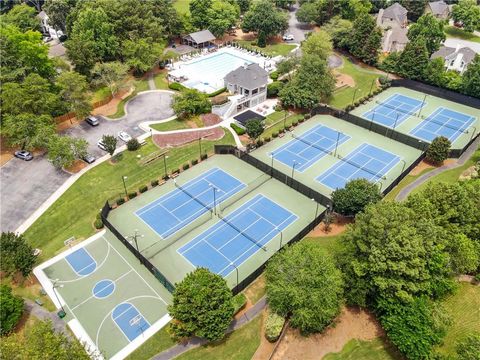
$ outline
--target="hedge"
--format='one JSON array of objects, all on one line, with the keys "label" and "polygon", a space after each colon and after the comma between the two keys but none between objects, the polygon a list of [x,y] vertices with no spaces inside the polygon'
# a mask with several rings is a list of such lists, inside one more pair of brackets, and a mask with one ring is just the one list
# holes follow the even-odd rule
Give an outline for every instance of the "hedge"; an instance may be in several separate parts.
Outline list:
[{"label": "hedge", "polygon": [[185,170],[189,169],[190,165],[187,163],[183,165],[183,170]]},{"label": "hedge", "polygon": [[103,221],[100,219],[96,219],[94,223],[95,228],[98,229],[102,229],[104,226]]},{"label": "hedge", "polygon": [[159,180],[155,179],[157,180],[152,180],[151,182],[151,186],[154,187],[158,186],[159,184]]},{"label": "hedge", "polygon": [[198,159],[195,159],[191,160],[192,167],[193,166],[198,164]]},{"label": "hedge", "polygon": [[279,75],[278,71],[274,71],[270,74],[270,78],[275,81],[278,79]]},{"label": "hedge", "polygon": [[177,82],[173,82],[168,85],[168,87],[171,89],[177,91],[182,91],[186,89],[186,87],[181,84]]},{"label": "hedge", "polygon": [[268,341],[273,342],[277,341],[280,335],[284,325],[285,321],[286,320],[282,317],[273,312],[269,312],[269,313],[266,320],[265,329],[265,336]]},{"label": "hedge", "polygon": [[243,130],[243,128],[239,126],[234,123],[231,123],[230,126],[237,134],[238,135],[244,135],[246,132],[244,128]]},{"label": "hedge", "polygon": [[246,305],[247,299],[244,293],[239,293],[233,297],[232,301],[234,309],[234,314],[236,314]]},{"label": "hedge", "polygon": [[226,91],[226,88],[224,87],[214,92],[208,94],[207,96],[209,97],[213,97],[218,95]]},{"label": "hedge", "polygon": [[208,154],[204,153],[206,154],[201,154],[200,159],[202,160],[206,160],[208,158]]},{"label": "hedge", "polygon": [[146,192],[148,189],[149,188],[145,185],[139,188],[139,192],[142,193]]},{"label": "hedge", "polygon": [[137,193],[136,192],[132,192],[128,194],[128,198],[131,199],[135,198],[137,195]]},{"label": "hedge", "polygon": [[119,205],[121,205],[125,203],[125,199],[124,198],[120,198],[116,200],[116,204]]}]

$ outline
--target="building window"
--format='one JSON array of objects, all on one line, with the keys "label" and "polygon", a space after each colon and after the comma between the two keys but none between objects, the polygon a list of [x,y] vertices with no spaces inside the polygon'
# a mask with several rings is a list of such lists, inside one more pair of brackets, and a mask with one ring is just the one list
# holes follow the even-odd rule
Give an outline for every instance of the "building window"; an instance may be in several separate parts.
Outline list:
[{"label": "building window", "polygon": [[253,90],[252,91],[252,95],[254,95],[258,93],[258,88]]}]

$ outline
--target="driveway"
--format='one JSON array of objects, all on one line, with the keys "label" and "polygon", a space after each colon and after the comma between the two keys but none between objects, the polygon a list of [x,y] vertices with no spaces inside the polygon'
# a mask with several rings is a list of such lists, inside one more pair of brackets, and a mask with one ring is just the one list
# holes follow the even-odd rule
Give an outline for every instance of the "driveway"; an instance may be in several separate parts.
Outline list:
[{"label": "driveway", "polygon": [[299,7],[298,2],[292,6],[289,11],[289,27],[287,31],[290,35],[291,33],[294,37],[294,43],[301,43],[305,38],[306,34],[312,31],[311,26],[307,24],[298,22],[296,17],[296,13]]},{"label": "driveway", "polygon": [[[0,192],[1,206],[0,217],[0,231],[15,231],[45,201],[71,176],[65,172],[57,170],[47,161],[45,156],[37,156],[30,163],[15,158],[0,168],[0,179],[1,187]],[[102,156],[107,153],[97,147],[97,141],[105,134],[116,136],[119,131],[127,131],[131,136],[136,137],[144,133],[139,127],[140,122],[158,120],[173,116],[173,112],[170,106],[172,94],[164,92],[146,92],[139,95],[128,102],[125,116],[116,120],[110,120],[99,115],[100,125],[93,127],[84,122],[63,132],[71,136],[85,138],[89,143],[88,151],[96,157]],[[123,145],[123,141],[118,139],[118,146]]]},{"label": "driveway", "polygon": [[445,46],[451,47],[455,48],[458,44],[462,47],[469,47],[474,51],[479,54],[480,54],[480,43],[478,43],[461,39],[455,38],[447,38],[444,43]]}]

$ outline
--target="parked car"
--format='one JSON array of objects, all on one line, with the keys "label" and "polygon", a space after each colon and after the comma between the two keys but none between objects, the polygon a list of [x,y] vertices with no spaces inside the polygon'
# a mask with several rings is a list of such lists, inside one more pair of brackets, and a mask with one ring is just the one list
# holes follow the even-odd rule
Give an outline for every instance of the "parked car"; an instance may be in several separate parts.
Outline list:
[{"label": "parked car", "polygon": [[107,151],[105,144],[103,141],[103,139],[101,139],[97,142],[97,146],[101,149],[105,151]]},{"label": "parked car", "polygon": [[88,152],[83,158],[84,161],[89,164],[93,163],[96,159],[92,154],[88,154]]},{"label": "parked car", "polygon": [[86,122],[92,126],[98,126],[99,124],[99,120],[94,116],[91,115],[89,116],[85,119]]},{"label": "parked car", "polygon": [[118,138],[119,138],[125,142],[127,142],[131,140],[133,138],[125,131],[120,131],[118,134]]},{"label": "parked car", "polygon": [[14,156],[20,159],[27,161],[29,161],[33,159],[33,157],[32,153],[26,150],[18,150],[20,151],[15,151]]},{"label": "parked car", "polygon": [[286,35],[282,35],[284,36],[282,37],[284,41],[292,41],[294,40],[294,36],[291,34],[284,34]]}]

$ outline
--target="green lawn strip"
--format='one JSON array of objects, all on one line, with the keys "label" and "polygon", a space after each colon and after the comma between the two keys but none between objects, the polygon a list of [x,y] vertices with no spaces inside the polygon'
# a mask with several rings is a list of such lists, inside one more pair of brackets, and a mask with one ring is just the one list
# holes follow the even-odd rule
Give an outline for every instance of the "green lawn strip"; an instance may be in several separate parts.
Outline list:
[{"label": "green lawn strip", "polygon": [[43,307],[47,310],[52,312],[56,311],[56,307],[47,295],[41,295],[40,292],[41,286],[38,284],[23,286],[25,285],[18,285],[15,283],[13,283],[11,278],[3,278],[1,281],[2,284],[6,284],[12,287],[12,291],[15,295],[34,301],[38,299],[43,303]]},{"label": "green lawn strip", "polygon": [[171,338],[167,331],[168,325],[156,333],[138,348],[125,359],[128,360],[140,360],[149,359],[155,355],[166,350],[173,346],[177,343],[173,340]]},{"label": "green lawn strip", "polygon": [[350,340],[343,348],[340,352],[327,354],[322,360],[390,360],[403,359],[395,350],[390,348],[384,341],[382,338],[377,338],[370,341],[363,341],[356,339]]},{"label": "green lawn strip", "polygon": [[411,192],[413,194],[418,192],[422,190],[431,182],[440,182],[453,183],[457,182],[461,173],[474,164],[478,161],[480,161],[480,149],[478,148],[471,158],[465,162],[465,164],[457,168],[445,171],[437,175],[430,179],[426,182],[420,185]]},{"label": "green lawn strip", "polygon": [[174,0],[173,5],[173,6],[177,11],[180,14],[185,14],[185,15],[189,14],[189,5],[191,1],[192,0]]},{"label": "green lawn strip", "polygon": [[280,55],[285,56],[289,54],[296,46],[291,44],[282,43],[272,44],[267,44],[266,47],[259,47],[251,43],[255,41],[247,40],[236,40],[239,44],[248,49],[254,49],[264,54],[271,56],[276,56]]},{"label": "green lawn strip", "polygon": [[167,122],[166,122],[155,124],[150,125],[151,128],[158,131],[170,131],[177,130],[186,129],[190,128],[186,121],[176,118]]},{"label": "green lawn strip", "polygon": [[[160,178],[164,175],[163,162],[158,160],[142,167],[137,158],[138,153],[143,157],[159,149],[149,140],[146,145],[134,152],[124,151],[123,159],[114,165],[109,161],[103,163],[90,170],[79,178],[34,224],[24,233],[32,246],[42,250],[40,261],[50,258],[64,248],[63,241],[73,236],[79,239],[87,238],[95,232],[92,223],[107,199],[112,200],[124,195],[122,176],[127,176],[126,186],[128,191],[138,190],[140,186],[150,184],[151,180]],[[199,158],[197,141],[183,146],[169,149],[167,167],[169,172],[192,160]],[[202,149],[209,153],[213,153],[214,144],[234,144],[234,139],[229,131],[225,129],[225,136],[217,141],[203,140]]]},{"label": "green lawn strip", "polygon": [[169,90],[168,83],[166,79],[167,74],[166,70],[165,72],[160,72],[154,75],[154,80],[156,88],[156,89],[163,90]]},{"label": "green lawn strip", "polygon": [[480,37],[472,33],[469,33],[461,29],[459,29],[453,26],[446,26],[444,30],[447,37],[448,38],[457,38],[469,41],[480,43]]},{"label": "green lawn strip", "polygon": [[105,86],[104,87],[100,87],[96,89],[95,90],[92,94],[91,102],[94,103],[99,102],[105,99],[111,95],[111,92],[109,88]]},{"label": "green lawn strip", "polygon": [[438,351],[446,355],[454,356],[456,342],[468,334],[475,331],[480,333],[480,286],[464,283],[460,283],[458,289],[454,295],[452,295],[442,302],[446,312],[451,316],[452,323],[448,329],[442,345],[438,347]]},{"label": "green lawn strip", "polygon": [[227,335],[225,339],[215,344],[203,346],[189,351],[175,358],[177,360],[202,360],[206,359],[213,360],[222,360],[226,359],[233,360],[250,360],[260,344],[262,318],[260,315],[237,330]]},{"label": "green lawn strip", "polygon": [[276,111],[266,116],[265,121],[265,125],[268,126],[269,126],[284,118],[286,112],[288,117],[288,112],[281,110],[283,111]]},{"label": "green lawn strip", "polygon": [[149,90],[148,81],[149,80],[143,79],[136,79],[133,84],[134,88],[134,91],[128,96],[126,98],[121,100],[117,107],[117,111],[112,115],[107,116],[112,119],[117,119],[123,117],[125,114],[125,106],[128,101],[132,98],[134,97],[140,92]]},{"label": "green lawn strip", "polygon": [[[351,76],[355,82],[355,86],[343,88],[334,92],[333,96],[329,104],[330,105],[336,108],[344,109],[347,105],[351,104],[355,90],[358,89],[355,95],[356,101],[362,97],[368,95],[372,86],[372,81],[374,81],[382,75],[374,73],[370,70],[365,70],[355,65],[346,57],[342,56],[343,62],[343,66],[337,69],[338,72]],[[372,91],[376,89],[377,87],[376,83],[374,83]]]},{"label": "green lawn strip", "polygon": [[314,237],[307,237],[302,240],[303,241],[318,243],[325,252],[326,253],[330,255],[333,255],[340,250],[340,238],[343,234],[339,234],[330,236]]},{"label": "green lawn strip", "polygon": [[257,277],[243,292],[247,297],[250,301],[252,305],[256,303],[264,296],[266,292],[266,288],[265,277],[263,273]]},{"label": "green lawn strip", "polygon": [[[283,115],[280,120],[277,120],[277,123],[266,129],[263,133],[261,137],[264,138],[269,136],[271,137],[274,132],[278,132],[285,127],[284,126]],[[287,127],[291,125],[294,121],[297,121],[305,115],[299,114],[295,114],[293,115],[288,116],[285,123]]]},{"label": "green lawn strip", "polygon": [[415,175],[409,175],[405,176],[405,178],[401,180],[399,184],[390,191],[384,198],[385,200],[389,200],[394,201],[399,192],[404,188],[410,184],[422,175],[435,169],[435,168],[430,167],[430,168],[423,169],[419,174]]}]

